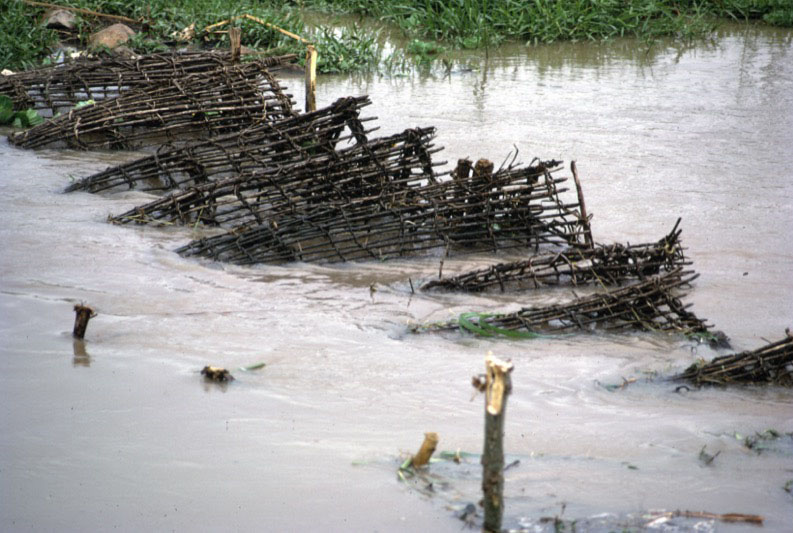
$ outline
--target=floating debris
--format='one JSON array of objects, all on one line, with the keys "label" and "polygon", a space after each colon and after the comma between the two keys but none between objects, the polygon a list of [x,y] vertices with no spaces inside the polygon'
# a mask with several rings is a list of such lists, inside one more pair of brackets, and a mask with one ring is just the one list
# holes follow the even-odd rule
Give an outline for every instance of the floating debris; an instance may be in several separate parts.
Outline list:
[{"label": "floating debris", "polygon": [[[371,104],[369,97],[347,97],[338,100],[330,106],[311,113],[295,115],[276,122],[261,123],[240,131],[216,137],[209,141],[193,143],[183,147],[162,147],[153,155],[110,168],[82,179],[70,185],[65,192],[78,191],[99,192],[118,188],[157,192],[183,188],[235,176],[258,169],[278,169],[286,163],[303,161],[313,156],[324,154],[333,154],[338,143],[352,139],[358,142],[365,142],[367,133],[362,123],[375,118],[359,119],[360,109]],[[342,134],[346,125],[349,134]]]},{"label": "floating debris", "polygon": [[421,291],[439,289],[478,292],[498,287],[503,293],[507,288],[522,289],[533,289],[548,286],[570,285],[575,286],[596,283],[602,285],[618,285],[632,279],[642,279],[691,264],[685,257],[679,238],[679,218],[672,231],[658,242],[634,245],[626,244],[597,245],[591,248],[578,247],[556,253],[549,252],[535,255],[526,260],[499,264],[465,273],[454,277],[430,281],[422,286]]},{"label": "floating debris", "polygon": [[771,343],[754,351],[748,351],[715,358],[707,364],[703,359],[693,364],[682,373],[671,379],[679,381],[690,381],[697,385],[712,384],[718,385],[737,384],[769,384],[785,386],[793,386],[793,336],[786,329],[786,337],[779,341]]},{"label": "floating debris", "polygon": [[36,148],[58,143],[73,148],[132,148],[165,143],[185,143],[190,140],[201,139],[241,130],[258,122],[278,120],[293,115],[291,100],[265,66],[264,62],[254,61],[249,63],[231,65],[203,73],[177,78],[145,88],[132,90],[118,96],[55,117],[26,131],[10,135],[9,142],[23,148]]},{"label": "floating debris", "polygon": [[[374,140],[337,153],[321,164],[315,160],[285,170],[278,174],[260,172],[245,181],[245,189],[257,183],[261,190],[233,200],[233,210],[243,205],[246,217],[254,216],[256,223],[236,226],[226,234],[194,241],[177,251],[186,256],[201,256],[239,264],[272,263],[289,261],[330,262],[370,259],[383,260],[435,249],[445,249],[447,254],[457,251],[492,250],[545,245],[569,246],[584,241],[575,204],[564,204],[559,195],[566,190],[557,187],[567,179],[552,176],[559,162],[549,162],[526,167],[510,166],[491,174],[458,175],[446,181],[432,169],[439,164],[432,161],[434,128],[408,130],[395,137]],[[203,198],[208,190],[199,188],[195,194]]]},{"label": "floating debris", "polygon": [[744,440],[744,446],[749,449],[759,454],[766,452],[771,452],[782,453],[790,456],[793,455],[793,432],[780,432],[774,429],[769,429],[762,432],[757,432],[753,435],[747,436]]},{"label": "floating debris", "polygon": [[650,526],[656,526],[662,522],[658,519],[666,519],[679,517],[688,518],[701,518],[721,521],[731,523],[747,523],[759,525],[763,524],[764,518],[758,515],[738,513],[726,513],[722,514],[699,511],[678,510],[670,512],[649,512],[647,517],[652,518],[652,522],[645,525]]},{"label": "floating debris", "polygon": [[679,298],[699,275],[692,272],[678,268],[632,285],[587,297],[577,298],[570,303],[538,307],[528,307],[512,313],[500,314],[481,314],[474,323],[475,313],[464,313],[459,320],[413,328],[413,332],[436,332],[462,329],[484,336],[491,336],[515,332],[531,337],[539,336],[539,332],[565,333],[576,331],[586,331],[598,328],[608,331],[631,329],[678,332],[687,336],[710,336],[708,329],[712,327],[689,311]]},{"label": "floating debris", "polygon": [[[199,52],[180,52],[149,54],[132,59],[116,55],[99,59],[81,58],[74,61],[0,77],[0,94],[8,95],[13,101],[15,109],[27,109],[48,110],[53,115],[60,111],[67,111],[81,102],[92,100],[99,101],[116,97],[136,89],[147,90],[193,74],[203,74],[232,65],[230,52],[203,51]],[[274,68],[295,60],[294,54],[263,58],[257,62],[263,67]]]},{"label": "floating debris", "polygon": [[210,366],[205,366],[201,371],[201,375],[203,375],[206,380],[221,383],[226,383],[234,380],[235,379],[228,370],[223,368]]}]

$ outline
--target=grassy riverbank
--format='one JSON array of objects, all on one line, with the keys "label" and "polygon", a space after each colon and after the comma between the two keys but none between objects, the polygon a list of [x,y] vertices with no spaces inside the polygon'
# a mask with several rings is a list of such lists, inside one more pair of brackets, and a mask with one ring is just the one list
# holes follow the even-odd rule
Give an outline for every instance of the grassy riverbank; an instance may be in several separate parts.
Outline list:
[{"label": "grassy riverbank", "polygon": [[629,36],[645,39],[670,36],[686,38],[700,36],[710,31],[721,17],[737,20],[761,20],[772,25],[793,26],[793,4],[788,0],[536,0],[398,0],[305,0],[300,4],[315,9],[365,15],[397,25],[409,36],[444,41],[463,48],[474,48],[497,44],[505,40],[517,40],[546,43],[561,40],[590,40]]},{"label": "grassy riverbank", "polygon": [[[472,49],[493,46],[505,41],[523,41],[529,43],[545,43],[563,40],[595,40],[626,36],[647,40],[670,36],[685,39],[701,37],[713,30],[720,19],[757,20],[780,26],[793,26],[793,4],[788,0],[537,0],[529,2],[514,0],[301,0],[285,3],[272,0],[239,0],[231,6],[220,0],[155,0],[145,3],[134,3],[127,0],[63,0],[58,4],[128,17],[140,21],[134,28],[140,34],[130,43],[133,50],[142,53],[177,45],[174,34],[193,25],[195,36],[190,44],[204,47],[227,46],[225,34],[202,31],[209,25],[236,15],[247,13],[315,41],[320,53],[319,72],[344,72],[369,69],[377,65],[381,58],[376,31],[359,28],[339,32],[307,29],[302,12],[303,8],[334,13],[360,15],[397,26],[408,39],[438,41],[448,47]],[[63,35],[44,28],[38,23],[45,8],[27,4],[21,0],[9,0],[0,10],[0,68],[23,69],[38,65]],[[241,20],[243,45],[270,53],[302,52],[303,46],[273,29],[248,20]],[[78,15],[75,44],[84,44],[92,31],[113,21],[88,15]],[[428,44],[414,40],[412,48],[424,50]],[[409,48],[408,52],[422,59],[428,57]]]}]

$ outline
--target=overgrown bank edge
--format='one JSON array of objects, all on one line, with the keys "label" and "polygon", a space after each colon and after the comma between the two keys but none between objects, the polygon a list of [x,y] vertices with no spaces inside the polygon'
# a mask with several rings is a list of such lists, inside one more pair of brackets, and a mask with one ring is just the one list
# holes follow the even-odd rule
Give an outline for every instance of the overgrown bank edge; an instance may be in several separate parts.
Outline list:
[{"label": "overgrown bank edge", "polygon": [[[128,45],[138,53],[152,52],[176,45],[175,34],[192,25],[196,31],[191,45],[205,47],[227,46],[227,34],[201,31],[209,25],[236,15],[247,13],[315,41],[319,52],[319,71],[324,73],[360,71],[375,68],[382,59],[377,31],[357,26],[336,31],[330,28],[311,28],[306,23],[302,8],[325,12],[365,16],[394,25],[412,42],[406,51],[420,59],[427,59],[426,49],[439,51],[443,48],[421,42],[425,40],[441,42],[450,47],[475,49],[515,40],[531,43],[544,43],[562,40],[594,40],[625,36],[652,39],[661,37],[694,38],[706,35],[716,27],[719,19],[758,20],[777,26],[793,27],[793,3],[789,0],[537,0],[527,2],[518,0],[308,0],[287,2],[240,0],[231,6],[220,0],[155,0],[145,3],[134,3],[127,0],[65,0],[52,3],[96,11],[104,14],[125,16],[140,22],[134,28],[138,33]],[[22,0],[9,0],[0,7],[0,68],[19,70],[40,65],[64,35],[43,27],[39,22],[46,8],[29,4]],[[242,44],[253,49],[275,53],[302,53],[302,45],[275,30],[248,20],[239,20],[243,33]],[[73,45],[85,45],[89,34],[109,22],[90,15],[78,15]]]}]

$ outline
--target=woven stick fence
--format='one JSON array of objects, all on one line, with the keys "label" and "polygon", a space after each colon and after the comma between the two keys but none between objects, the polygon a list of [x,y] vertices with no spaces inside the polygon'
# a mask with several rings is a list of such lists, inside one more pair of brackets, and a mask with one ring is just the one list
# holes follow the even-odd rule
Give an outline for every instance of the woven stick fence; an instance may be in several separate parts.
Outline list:
[{"label": "woven stick fence", "polygon": [[678,298],[699,274],[677,268],[671,271],[632,285],[603,293],[576,299],[570,303],[538,307],[528,307],[512,313],[494,314],[463,313],[459,320],[413,328],[415,332],[431,332],[464,329],[485,336],[501,335],[512,336],[535,336],[540,332],[566,333],[577,331],[589,331],[597,328],[609,331],[632,329],[655,331],[674,331],[691,337],[707,336],[710,325],[687,310],[690,305],[683,304]]},{"label": "woven stick fence", "polygon": [[[80,59],[76,61],[27,71],[7,76],[0,76],[0,93],[12,98],[15,108],[20,110],[33,108],[52,115],[70,109],[80,102],[90,100],[98,101],[115,97],[133,89],[150,89],[193,74],[205,73],[231,65],[231,54],[227,52],[198,52],[163,53],[143,55],[133,60],[116,56],[98,59]],[[294,55],[260,58],[257,64],[267,68],[274,68],[294,60]]]},{"label": "woven stick fence", "polygon": [[556,187],[567,178],[554,178],[551,162],[522,168],[512,166],[492,174],[492,163],[480,159],[478,171],[466,174],[454,172],[451,180],[441,181],[434,171],[430,153],[437,151],[429,143],[434,133],[434,128],[406,131],[395,145],[394,138],[355,147],[347,157],[353,157],[353,165],[318,164],[306,166],[283,183],[274,181],[255,198],[259,206],[255,224],[238,226],[226,234],[194,241],[177,251],[186,256],[201,256],[241,264],[293,261],[326,262],[393,258],[433,249],[456,250],[522,248],[543,244],[568,245],[584,240],[575,204],[564,204],[558,195],[565,190]]},{"label": "woven stick fence", "polygon": [[685,257],[679,238],[679,219],[670,233],[655,243],[597,245],[592,248],[577,247],[557,253],[552,252],[537,254],[526,260],[498,264],[445,279],[433,280],[424,284],[422,290],[439,290],[478,292],[496,288],[503,292],[508,289],[535,289],[548,286],[570,285],[575,286],[596,283],[604,286],[621,284],[629,280],[642,279],[691,264]]},{"label": "woven stick fence", "polygon": [[349,97],[337,100],[334,104],[314,112],[297,115],[275,122],[260,123],[242,131],[216,137],[208,141],[193,143],[183,147],[162,147],[153,155],[118,166],[112,167],[71,184],[65,191],[69,192],[78,190],[97,192],[121,188],[148,191],[164,191],[197,185],[209,181],[214,181],[259,169],[278,168],[289,162],[305,161],[318,154],[333,154],[338,143],[352,139],[358,142],[366,142],[366,135],[374,130],[364,130],[363,123],[375,118],[359,119],[360,109],[371,103],[368,97]]},{"label": "woven stick fence", "polygon": [[208,72],[171,80],[158,86],[126,92],[121,96],[96,103],[54,118],[23,132],[9,136],[9,142],[24,148],[35,148],[62,142],[72,148],[129,148],[169,142],[185,142],[193,138],[203,138],[240,130],[257,122],[278,120],[293,115],[290,97],[284,93],[278,83],[261,63],[253,62],[223,67]]},{"label": "woven stick fence", "polygon": [[[303,207],[307,210],[320,209],[332,191],[343,197],[349,197],[371,193],[377,185],[369,182],[376,172],[392,176],[422,164],[421,151],[415,150],[416,145],[427,154],[434,149],[428,141],[435,130],[420,130],[408,130],[402,134],[374,140],[339,151],[316,151],[306,154],[303,160],[271,163],[258,171],[241,173],[228,178],[178,190],[162,198],[110,219],[113,223],[166,224],[179,223],[193,225],[198,222],[208,225],[234,228],[253,223],[263,224],[267,221],[285,221],[297,199],[308,200]],[[353,175],[354,190],[346,181]],[[425,170],[431,175],[431,166]],[[377,165],[376,170],[372,165],[373,160]]]},{"label": "woven stick fence", "polygon": [[786,330],[786,337],[782,340],[768,344],[756,350],[714,358],[711,362],[707,363],[700,361],[692,365],[682,373],[671,378],[678,381],[690,381],[697,385],[709,384],[714,385],[739,384],[770,384],[786,386],[793,386],[793,336]]}]

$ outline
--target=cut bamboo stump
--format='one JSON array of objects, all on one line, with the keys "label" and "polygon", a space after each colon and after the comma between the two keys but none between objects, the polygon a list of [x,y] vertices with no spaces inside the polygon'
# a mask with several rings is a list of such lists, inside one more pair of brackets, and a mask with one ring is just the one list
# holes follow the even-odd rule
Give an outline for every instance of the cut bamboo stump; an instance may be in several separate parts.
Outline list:
[{"label": "cut bamboo stump", "polygon": [[418,452],[412,457],[411,464],[414,468],[420,467],[427,464],[437,447],[439,440],[438,434],[434,432],[425,432],[425,438]]},{"label": "cut bamboo stump", "polygon": [[88,323],[90,319],[96,316],[96,314],[92,308],[81,304],[77,304],[73,307],[76,314],[73,332],[73,337],[77,339],[82,339],[84,338]]},{"label": "cut bamboo stump", "polygon": [[486,372],[485,433],[484,448],[481,461],[483,468],[482,482],[484,515],[483,532],[497,532],[501,530],[503,512],[504,462],[503,437],[507,397],[511,391],[511,380],[510,376],[513,366],[511,362],[501,360],[489,354],[485,360]]},{"label": "cut bamboo stump", "polygon": [[240,58],[241,52],[241,28],[237,27],[233,27],[229,29],[228,35],[230,40],[231,60],[233,62],[238,62]]}]

